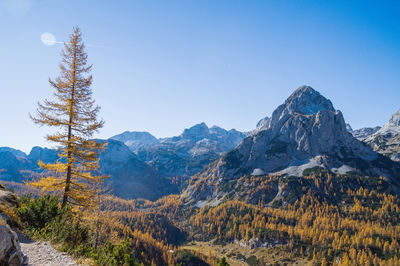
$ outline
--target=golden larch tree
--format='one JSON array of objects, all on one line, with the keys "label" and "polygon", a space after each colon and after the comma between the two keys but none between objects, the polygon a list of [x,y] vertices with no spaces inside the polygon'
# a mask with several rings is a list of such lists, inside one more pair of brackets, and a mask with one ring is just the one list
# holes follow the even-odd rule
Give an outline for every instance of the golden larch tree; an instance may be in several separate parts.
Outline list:
[{"label": "golden larch tree", "polygon": [[54,95],[55,101],[46,100],[39,102],[36,115],[31,117],[36,124],[57,128],[56,132],[45,136],[47,140],[56,143],[59,149],[58,160],[53,163],[38,162],[39,166],[45,170],[45,174],[39,179],[28,184],[46,191],[57,191],[62,193],[62,208],[69,202],[74,206],[90,207],[94,204],[95,194],[93,183],[101,181],[106,177],[98,174],[99,162],[99,154],[106,146],[89,138],[104,125],[104,121],[96,119],[100,109],[92,98],[92,92],[91,88],[92,80],[90,73],[92,66],[87,64],[87,55],[79,27],[75,27],[69,41],[65,43],[62,52],[62,61],[60,65],[61,75],[54,80],[49,79],[50,84],[55,90]]}]

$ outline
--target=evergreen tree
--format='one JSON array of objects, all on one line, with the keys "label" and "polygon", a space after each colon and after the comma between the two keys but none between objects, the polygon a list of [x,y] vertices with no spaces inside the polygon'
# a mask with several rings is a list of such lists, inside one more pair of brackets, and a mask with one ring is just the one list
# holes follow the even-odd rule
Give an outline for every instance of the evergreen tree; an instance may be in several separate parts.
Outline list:
[{"label": "evergreen tree", "polygon": [[218,263],[218,266],[228,266],[230,265],[226,262],[226,258],[224,257],[222,257]]},{"label": "evergreen tree", "polygon": [[98,157],[105,145],[89,138],[103,126],[104,121],[96,118],[100,109],[92,98],[92,91],[90,87],[92,83],[92,77],[90,73],[92,66],[87,64],[87,54],[81,36],[81,30],[76,26],[70,36],[69,42],[65,43],[62,53],[62,61],[60,65],[61,75],[54,80],[49,79],[49,83],[55,90],[54,95],[55,101],[46,100],[42,103],[38,103],[37,114],[31,117],[34,122],[40,126],[44,125],[57,128],[57,132],[46,136],[46,140],[57,143],[59,149],[58,160],[54,163],[48,163],[38,162],[39,166],[45,170],[45,174],[40,179],[30,182],[30,185],[49,191],[58,191],[62,193],[62,208],[69,202],[75,206],[88,207],[93,206],[94,192],[92,184],[103,180],[105,176],[98,175],[99,161]]}]

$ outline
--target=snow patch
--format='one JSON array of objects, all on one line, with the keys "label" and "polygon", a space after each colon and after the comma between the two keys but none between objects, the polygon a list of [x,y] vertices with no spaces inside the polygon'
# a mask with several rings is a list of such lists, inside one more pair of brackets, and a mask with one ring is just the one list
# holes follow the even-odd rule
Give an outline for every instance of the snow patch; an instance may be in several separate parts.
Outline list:
[{"label": "snow patch", "polygon": [[280,171],[273,173],[279,175],[286,174],[294,176],[301,176],[304,170],[310,168],[316,167],[317,166],[325,168],[323,164],[320,161],[320,157],[318,156],[309,160],[305,161],[305,163],[300,165],[297,164],[297,165],[290,166]]},{"label": "snow patch", "polygon": [[251,174],[252,175],[254,176],[263,175],[265,174],[265,171],[259,168],[255,168]]},{"label": "snow patch", "polygon": [[337,168],[331,168],[331,171],[338,174],[346,174],[347,172],[354,171],[355,169],[351,167],[346,165],[342,165],[341,167]]}]

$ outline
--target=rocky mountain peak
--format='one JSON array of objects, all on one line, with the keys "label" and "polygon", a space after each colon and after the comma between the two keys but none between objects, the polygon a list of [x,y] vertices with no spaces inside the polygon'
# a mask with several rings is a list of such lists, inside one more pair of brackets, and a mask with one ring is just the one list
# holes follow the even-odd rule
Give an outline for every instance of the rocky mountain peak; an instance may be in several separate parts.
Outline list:
[{"label": "rocky mountain peak", "polygon": [[185,129],[181,135],[182,138],[198,139],[202,139],[208,135],[210,134],[209,129],[207,125],[203,122],[198,124],[197,124],[187,129]]},{"label": "rocky mountain peak", "polygon": [[304,114],[309,115],[316,113],[321,110],[325,109],[331,111],[335,111],[335,110],[330,100],[327,99],[318,92],[309,86],[301,86],[295,90],[289,98],[285,101],[284,105],[287,110],[293,113],[297,113],[296,112]]},{"label": "rocky mountain peak", "polygon": [[159,143],[159,140],[151,134],[147,132],[133,131],[126,131],[122,133],[114,136],[109,139],[111,139],[123,142],[124,144],[130,148],[133,152],[137,153],[139,149],[153,145]]},{"label": "rocky mountain peak", "polygon": [[391,124],[395,126],[400,126],[400,108],[398,111],[393,114],[389,122]]},{"label": "rocky mountain peak", "polygon": [[[318,122],[329,114],[334,115],[342,116],[340,111],[336,111],[331,102],[310,86],[301,86],[290,95],[283,104],[277,107],[277,108],[273,113],[271,117],[267,122],[266,129],[273,129],[276,135],[280,129],[291,119],[297,120],[302,118],[308,119],[308,117],[312,117],[318,114]],[[341,127],[340,131],[346,130],[346,126],[343,118],[336,120],[337,124]],[[327,119],[331,121],[333,119]]]},{"label": "rocky mountain peak", "polygon": [[[222,157],[199,174],[198,182],[205,182],[205,184],[213,184],[213,182],[229,182],[229,180],[238,178],[244,175],[255,175],[255,173],[300,176],[306,168],[321,167],[333,172],[341,174],[354,171],[364,175],[383,176],[396,180],[400,173],[400,166],[374,151],[351,135],[347,130],[345,121],[341,112],[335,109],[330,101],[309,86],[301,86],[293,92],[283,104],[277,107],[268,121],[265,129],[256,131],[247,137],[234,149]],[[193,188],[189,187],[188,192]]]},{"label": "rocky mountain peak", "polygon": [[137,131],[126,131],[110,138],[123,142],[128,141],[126,140],[139,139],[145,141],[152,141],[156,142],[158,140],[154,136],[147,132]]},{"label": "rocky mountain peak", "polygon": [[269,117],[267,116],[258,121],[258,123],[256,125],[256,129],[261,129],[266,127],[267,125],[267,124]]},{"label": "rocky mountain peak", "polygon": [[43,148],[38,146],[34,146],[31,150],[28,156],[28,158],[34,162],[36,164],[38,160],[40,160],[46,163],[55,161],[58,157],[58,151],[56,150],[51,149],[47,148]]},{"label": "rocky mountain peak", "polygon": [[19,150],[8,147],[0,147],[0,152],[10,152],[17,157],[26,157],[27,155],[23,152]]}]

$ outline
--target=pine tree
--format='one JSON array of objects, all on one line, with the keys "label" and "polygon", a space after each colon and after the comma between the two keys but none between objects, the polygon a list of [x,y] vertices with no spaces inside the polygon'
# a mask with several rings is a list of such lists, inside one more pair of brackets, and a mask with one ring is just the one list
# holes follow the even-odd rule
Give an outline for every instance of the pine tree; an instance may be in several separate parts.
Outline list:
[{"label": "pine tree", "polygon": [[218,265],[219,266],[229,266],[229,264],[227,262],[225,257],[223,257],[219,260]]},{"label": "pine tree", "polygon": [[61,75],[54,80],[49,79],[49,83],[55,90],[54,95],[55,101],[46,100],[42,103],[38,103],[37,114],[31,117],[35,124],[58,128],[57,132],[46,136],[47,140],[56,143],[59,149],[58,160],[54,163],[48,163],[38,162],[39,166],[45,170],[45,174],[40,179],[30,182],[30,185],[49,191],[57,191],[62,193],[62,208],[69,202],[78,207],[89,207],[93,206],[94,191],[91,187],[94,182],[99,182],[106,177],[98,174],[99,162],[98,155],[104,149],[105,145],[89,138],[103,126],[104,121],[96,118],[100,109],[92,98],[92,91],[90,87],[92,83],[92,77],[90,73],[92,66],[87,64],[87,54],[81,36],[81,30],[76,26],[70,36],[69,42],[65,43],[62,53],[62,61],[60,65]]}]

